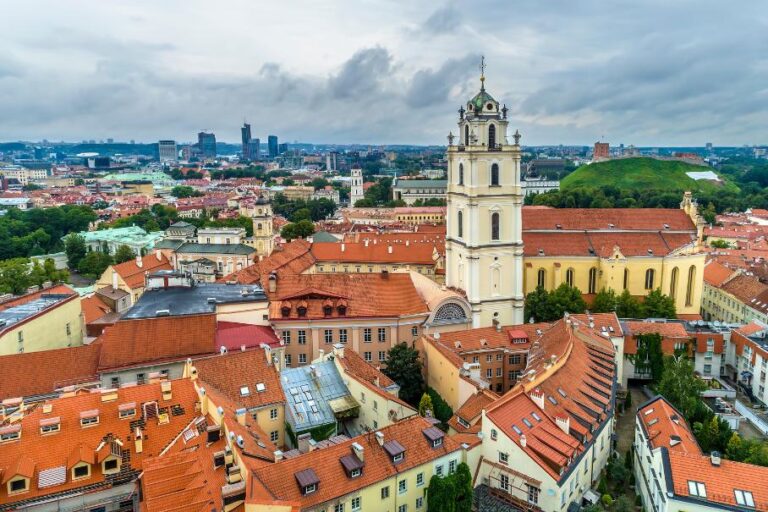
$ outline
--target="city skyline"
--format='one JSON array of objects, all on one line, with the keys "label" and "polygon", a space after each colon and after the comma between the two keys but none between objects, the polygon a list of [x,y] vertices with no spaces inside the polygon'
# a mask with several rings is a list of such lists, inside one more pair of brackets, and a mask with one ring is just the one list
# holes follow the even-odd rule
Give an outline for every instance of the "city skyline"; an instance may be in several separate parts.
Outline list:
[{"label": "city skyline", "polygon": [[766,143],[768,63],[760,54],[768,16],[752,1],[737,10],[715,2],[648,2],[615,7],[598,2],[560,3],[545,9],[523,3],[482,2],[467,10],[454,3],[427,6],[378,2],[307,9],[291,2],[258,6],[234,1],[215,14],[202,2],[152,4],[140,1],[114,7],[86,1],[65,9],[43,0],[7,9],[7,28],[0,36],[5,51],[0,60],[0,140],[62,140],[103,139],[154,141],[161,139],[191,140],[197,132],[210,128],[220,141],[237,142],[243,117],[253,126],[254,135],[278,134],[282,140],[314,141],[318,143],[442,145],[454,122],[454,110],[479,87],[479,59],[486,55],[488,92],[510,108],[510,127],[520,129],[525,145],[590,145],[599,139],[641,146],[701,146],[709,140],[719,147]]}]

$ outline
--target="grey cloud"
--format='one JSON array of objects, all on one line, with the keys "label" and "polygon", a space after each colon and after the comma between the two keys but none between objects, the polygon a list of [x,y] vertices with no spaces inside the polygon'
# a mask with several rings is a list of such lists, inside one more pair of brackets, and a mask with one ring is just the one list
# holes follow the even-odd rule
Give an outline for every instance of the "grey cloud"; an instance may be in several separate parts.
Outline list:
[{"label": "grey cloud", "polygon": [[430,34],[442,34],[454,32],[461,25],[461,13],[453,5],[449,4],[434,11],[425,21],[420,28]]},{"label": "grey cloud", "polygon": [[419,70],[414,75],[411,81],[410,86],[406,94],[406,100],[411,107],[422,106],[433,106],[439,104],[446,104],[452,88],[466,81],[469,76],[477,74],[475,67],[480,59],[480,55],[468,55],[462,58],[448,60],[436,70],[428,69]]},{"label": "grey cloud", "polygon": [[328,85],[331,96],[335,99],[362,98],[377,92],[380,88],[384,80],[388,78],[392,63],[392,57],[386,49],[379,47],[359,50],[345,63],[339,73],[331,78]]}]

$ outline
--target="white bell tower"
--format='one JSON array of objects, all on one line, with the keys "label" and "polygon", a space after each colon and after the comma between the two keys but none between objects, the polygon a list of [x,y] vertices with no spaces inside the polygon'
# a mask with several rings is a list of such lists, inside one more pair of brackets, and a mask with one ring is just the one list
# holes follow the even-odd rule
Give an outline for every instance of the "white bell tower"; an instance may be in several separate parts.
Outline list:
[{"label": "white bell tower", "polygon": [[351,181],[350,204],[353,208],[358,200],[364,199],[363,181],[362,168],[351,168]]},{"label": "white bell tower", "polygon": [[506,106],[499,108],[499,103],[485,90],[484,61],[481,65],[481,90],[459,112],[459,136],[449,134],[447,155],[448,165],[446,259],[446,282],[448,286],[463,290],[471,306],[473,327],[486,327],[498,323],[502,325],[520,324],[524,321],[522,214],[523,196],[520,181],[521,150],[519,144],[520,134],[515,131],[513,144],[509,144],[506,136],[508,124]]}]

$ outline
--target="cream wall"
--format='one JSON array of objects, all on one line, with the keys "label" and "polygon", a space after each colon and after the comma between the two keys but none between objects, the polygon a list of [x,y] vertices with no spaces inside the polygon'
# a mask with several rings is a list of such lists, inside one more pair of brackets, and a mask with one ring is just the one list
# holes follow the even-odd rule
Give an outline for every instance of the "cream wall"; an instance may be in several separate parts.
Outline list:
[{"label": "cream wall", "polygon": [[704,283],[703,288],[701,308],[702,314],[706,320],[719,321],[733,323],[745,324],[755,320],[768,324],[768,314],[756,310],[743,303],[733,295],[717,287]]},{"label": "cream wall", "polygon": [[362,432],[368,429],[377,430],[388,426],[396,422],[389,415],[390,410],[396,411],[398,421],[416,415],[417,411],[388,398],[384,392],[377,393],[370,388],[363,385],[357,380],[346,375],[347,381],[347,387],[350,393],[360,405],[359,416],[352,421],[354,430]]},{"label": "cream wall", "polygon": [[251,302],[228,304],[217,304],[216,309],[216,313],[217,321],[232,322],[266,326],[270,325],[268,314],[269,303],[266,301],[262,302]]},{"label": "cream wall", "polygon": [[[77,295],[39,315],[28,319],[6,329],[0,337],[0,355],[8,355],[22,352],[33,352],[79,346],[83,344],[84,323],[80,299]],[[18,341],[20,332],[24,342]],[[69,326],[69,336],[67,332],[67,326]]]},{"label": "cream wall", "polygon": [[[628,271],[628,289],[633,296],[645,296],[651,291],[645,288],[646,271],[650,269],[654,270],[653,289],[661,288],[663,293],[669,295],[673,293],[678,314],[700,314],[703,285],[703,271],[706,257],[703,253],[690,255],[674,255],[663,257],[644,256],[607,258],[566,256],[558,257],[534,256],[525,258],[524,287],[526,294],[534,291],[538,283],[538,273],[541,268],[545,271],[545,288],[550,291],[565,282],[568,269],[574,269],[573,285],[580,289],[582,293],[589,293],[589,272],[591,268],[597,269],[595,293],[603,289],[612,289],[618,293],[624,292],[624,271]],[[690,305],[685,304],[688,272],[692,265],[695,269]],[[678,269],[676,287],[671,287],[672,276],[674,268]]]},{"label": "cream wall", "polygon": [[[249,409],[248,412],[254,419],[259,427],[269,436],[274,431],[278,431],[278,439],[274,444],[279,447],[285,446],[285,407],[283,403],[271,404],[258,408]],[[273,409],[277,409],[278,413],[276,419],[271,419],[270,412]]]},{"label": "cream wall", "polygon": [[477,392],[478,388],[473,384],[460,375],[460,370],[439,351],[433,344],[420,339],[419,343],[423,355],[427,376],[427,385],[435,390],[451,407],[456,412],[466,401]]},{"label": "cream wall", "polygon": [[413,270],[438,282],[444,281],[444,276],[436,274],[436,269],[440,268],[438,261],[431,265],[413,264],[386,264],[365,262],[324,261],[313,265],[304,273],[312,274],[317,273],[380,273],[385,270],[390,272],[394,272],[406,270]]}]

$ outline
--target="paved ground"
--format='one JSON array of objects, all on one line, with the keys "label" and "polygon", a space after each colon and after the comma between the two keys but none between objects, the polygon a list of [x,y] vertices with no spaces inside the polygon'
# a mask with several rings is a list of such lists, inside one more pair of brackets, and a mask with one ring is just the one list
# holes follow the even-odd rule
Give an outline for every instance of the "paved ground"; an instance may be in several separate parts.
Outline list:
[{"label": "paved ground", "polygon": [[758,430],[748,421],[745,419],[741,421],[738,432],[741,437],[747,439],[760,439],[764,440],[765,436]]},{"label": "paved ground", "polygon": [[622,458],[632,445],[634,436],[635,422],[635,414],[637,410],[637,406],[648,400],[639,388],[631,387],[630,392],[632,395],[632,403],[631,410],[625,412],[618,417],[616,426],[617,446],[617,451]]}]

